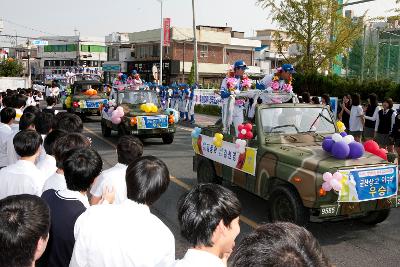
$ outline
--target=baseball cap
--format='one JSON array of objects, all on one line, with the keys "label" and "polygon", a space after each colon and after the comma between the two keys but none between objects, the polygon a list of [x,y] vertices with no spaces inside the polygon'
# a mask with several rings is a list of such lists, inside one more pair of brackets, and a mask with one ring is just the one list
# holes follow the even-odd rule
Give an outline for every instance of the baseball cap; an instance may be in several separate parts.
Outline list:
[{"label": "baseball cap", "polygon": [[236,61],[234,64],[234,69],[241,69],[245,70],[249,68],[247,67],[246,63],[242,60],[238,60],[240,61]]},{"label": "baseball cap", "polygon": [[292,64],[283,64],[282,66],[282,70],[286,72],[292,73],[296,73],[296,72]]}]

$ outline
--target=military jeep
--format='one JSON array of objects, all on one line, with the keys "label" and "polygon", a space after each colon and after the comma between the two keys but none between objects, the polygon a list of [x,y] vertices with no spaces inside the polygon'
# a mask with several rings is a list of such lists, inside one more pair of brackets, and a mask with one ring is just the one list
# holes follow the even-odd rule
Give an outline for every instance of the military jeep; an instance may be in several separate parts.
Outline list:
[{"label": "military jeep", "polygon": [[[116,131],[121,135],[131,134],[137,136],[142,139],[149,138],[162,138],[164,144],[171,144],[174,139],[174,134],[176,130],[174,115],[169,113],[161,109],[158,97],[155,91],[147,90],[132,90],[128,87],[123,90],[114,90],[115,99],[109,102],[111,103],[115,100],[115,107],[107,107],[103,108],[102,112],[101,127],[103,136],[107,137],[111,135],[112,130]],[[124,113],[121,122],[117,124],[112,121],[112,110],[118,106],[122,106]],[[157,112],[146,112],[141,110],[141,106],[147,103],[151,103],[157,106]]]},{"label": "military jeep", "polygon": [[[389,215],[391,209],[400,205],[398,198],[398,173],[397,164],[390,163],[372,154],[365,152],[361,158],[341,160],[335,158],[329,153],[324,151],[321,145],[324,138],[338,131],[337,126],[332,113],[325,107],[317,105],[290,103],[266,104],[257,106],[253,131],[254,138],[248,140],[245,154],[241,154],[235,150],[235,136],[230,134],[224,134],[224,143],[222,147],[216,147],[212,142],[215,133],[222,133],[222,125],[214,125],[203,128],[198,138],[193,138],[192,141],[195,152],[193,167],[197,174],[198,183],[218,183],[225,182],[232,183],[266,200],[269,210],[268,215],[272,221],[289,221],[301,225],[305,225],[310,221],[320,221],[337,220],[343,218],[357,218],[367,224],[376,224],[385,220]],[[324,172],[334,173],[338,171],[345,174],[356,183],[351,188],[359,193],[359,198],[355,198],[345,201],[341,200],[340,196],[348,193],[350,185],[344,184],[347,191],[339,192],[332,190],[327,192],[322,188]],[[390,187],[391,193],[383,192],[386,182],[388,192]]]}]

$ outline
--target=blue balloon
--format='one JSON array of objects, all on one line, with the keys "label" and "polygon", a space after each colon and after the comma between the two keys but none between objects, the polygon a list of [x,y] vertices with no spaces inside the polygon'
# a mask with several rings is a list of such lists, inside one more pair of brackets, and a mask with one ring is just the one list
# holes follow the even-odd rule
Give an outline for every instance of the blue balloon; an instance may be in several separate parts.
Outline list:
[{"label": "blue balloon", "polygon": [[322,146],[323,150],[327,152],[331,152],[333,144],[336,143],[331,139],[325,139],[322,144]]},{"label": "blue balloon", "polygon": [[363,156],[364,152],[365,152],[364,148],[362,144],[358,142],[353,142],[348,145],[350,149],[349,158],[353,159],[357,159]]},{"label": "blue balloon", "polygon": [[348,144],[343,141],[339,141],[341,142],[336,142],[332,145],[332,149],[331,151],[333,156],[338,159],[345,159],[349,156],[350,152],[350,148]]}]

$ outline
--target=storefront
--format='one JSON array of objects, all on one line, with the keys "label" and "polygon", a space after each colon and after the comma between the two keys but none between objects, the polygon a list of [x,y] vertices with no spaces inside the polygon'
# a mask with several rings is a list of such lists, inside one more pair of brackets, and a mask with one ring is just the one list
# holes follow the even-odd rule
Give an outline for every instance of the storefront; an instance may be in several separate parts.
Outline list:
[{"label": "storefront", "polygon": [[[127,66],[128,74],[135,70],[140,74],[142,80],[144,80],[147,82],[153,82],[155,81],[153,73],[155,70],[154,66],[156,67],[158,72],[160,61],[135,61],[133,62],[127,62]],[[177,60],[167,60],[163,62],[163,84],[170,84],[172,80],[176,79],[180,73],[179,74],[180,62]]]}]

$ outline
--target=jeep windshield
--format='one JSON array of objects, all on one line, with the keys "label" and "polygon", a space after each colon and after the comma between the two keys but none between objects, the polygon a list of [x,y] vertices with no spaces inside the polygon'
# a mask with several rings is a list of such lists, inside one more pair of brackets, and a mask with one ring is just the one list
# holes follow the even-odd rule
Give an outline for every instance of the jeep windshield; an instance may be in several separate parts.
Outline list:
[{"label": "jeep windshield", "polygon": [[122,104],[126,104],[137,105],[147,103],[152,103],[156,105],[158,105],[158,99],[156,93],[152,91],[140,91],[136,90],[134,91],[127,90],[119,92],[118,93],[119,103]]},{"label": "jeep windshield", "polygon": [[307,106],[301,107],[300,105],[295,107],[285,107],[267,108],[261,110],[261,118],[263,131],[268,134],[293,134],[313,132],[313,133],[324,134],[335,133],[335,128],[334,123],[328,110],[319,106],[311,107]]}]

